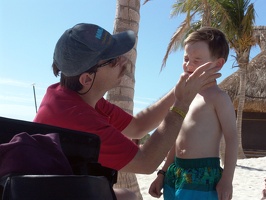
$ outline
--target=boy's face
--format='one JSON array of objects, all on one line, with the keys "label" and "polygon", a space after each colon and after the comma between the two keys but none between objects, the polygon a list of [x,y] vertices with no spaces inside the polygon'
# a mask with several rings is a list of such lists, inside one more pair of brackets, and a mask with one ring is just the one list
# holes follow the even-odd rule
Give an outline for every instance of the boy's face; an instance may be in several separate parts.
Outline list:
[{"label": "boy's face", "polygon": [[184,72],[193,73],[197,68],[205,63],[209,62],[213,62],[213,66],[215,66],[215,61],[211,56],[207,43],[206,43],[202,41],[198,41],[200,42],[190,43],[189,43],[185,45],[184,54],[183,68]]}]

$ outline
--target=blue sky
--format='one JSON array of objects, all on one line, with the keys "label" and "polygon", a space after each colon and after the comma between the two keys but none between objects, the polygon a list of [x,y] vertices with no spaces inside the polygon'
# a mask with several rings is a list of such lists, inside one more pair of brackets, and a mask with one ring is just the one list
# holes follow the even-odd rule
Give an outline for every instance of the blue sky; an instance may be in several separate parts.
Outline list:
[{"label": "blue sky", "polygon": [[[35,87],[37,106],[39,106],[47,87],[52,84],[59,81],[59,78],[54,78],[51,67],[54,47],[58,39],[65,30],[81,22],[98,24],[112,33],[115,18],[116,2],[109,0],[99,0],[95,1],[83,0],[48,0],[44,1],[28,0],[0,0],[0,25],[1,27],[0,38],[0,116],[1,116],[31,121],[35,115],[35,107],[33,91],[33,83]],[[170,55],[165,69],[160,73],[161,64],[168,44],[173,33],[183,20],[182,17],[170,18],[171,6],[175,0],[153,0],[141,7],[140,12],[140,24],[138,37],[136,71],[136,83],[135,87],[134,108],[135,113],[146,107],[157,100],[170,90],[178,80],[182,70],[182,65],[183,51],[178,51]],[[255,9],[257,14],[256,19],[256,25],[265,25],[266,17],[264,9],[266,4],[266,0],[255,0]],[[231,55],[221,71],[223,75],[218,81],[219,82],[237,70],[232,68],[234,60]],[[259,47],[253,49],[251,56],[252,59],[259,51]],[[234,56],[234,51],[229,54]]]}]

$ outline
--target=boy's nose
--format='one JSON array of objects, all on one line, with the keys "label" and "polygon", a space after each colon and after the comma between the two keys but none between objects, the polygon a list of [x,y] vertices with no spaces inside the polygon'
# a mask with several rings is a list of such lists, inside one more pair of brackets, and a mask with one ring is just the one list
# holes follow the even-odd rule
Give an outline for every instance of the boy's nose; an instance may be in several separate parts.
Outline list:
[{"label": "boy's nose", "polygon": [[185,66],[187,72],[188,71],[192,71],[194,68],[189,61]]}]

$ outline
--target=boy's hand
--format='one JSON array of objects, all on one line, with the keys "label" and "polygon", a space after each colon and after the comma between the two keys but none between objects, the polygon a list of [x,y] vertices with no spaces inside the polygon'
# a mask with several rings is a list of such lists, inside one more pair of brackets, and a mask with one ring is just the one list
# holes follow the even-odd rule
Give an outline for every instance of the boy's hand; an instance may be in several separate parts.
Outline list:
[{"label": "boy's hand", "polygon": [[161,189],[162,191],[163,185],[164,176],[162,175],[158,175],[155,180],[154,180],[150,186],[149,190],[149,194],[154,197],[156,198],[160,198],[162,194]]},{"label": "boy's hand", "polygon": [[221,200],[230,200],[232,199],[233,189],[232,183],[228,181],[224,181],[222,178],[218,183],[216,187],[216,190],[218,194],[218,199]]}]

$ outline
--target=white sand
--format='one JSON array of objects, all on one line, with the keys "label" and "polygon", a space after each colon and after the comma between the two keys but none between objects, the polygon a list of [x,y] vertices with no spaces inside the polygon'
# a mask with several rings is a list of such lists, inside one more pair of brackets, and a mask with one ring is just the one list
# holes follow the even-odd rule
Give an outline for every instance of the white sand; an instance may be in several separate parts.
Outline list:
[{"label": "white sand", "polygon": [[[259,158],[255,158],[241,159],[237,161],[237,166],[235,172],[233,183],[234,191],[233,196],[233,200],[260,200],[262,197],[262,190],[265,189],[265,184],[264,180],[266,177],[266,157]],[[144,200],[153,200],[157,199],[152,197],[148,194],[148,190],[150,185],[155,178],[157,171],[150,175],[143,175],[137,174],[137,176],[142,195]],[[162,197],[158,199],[163,199]]]}]

